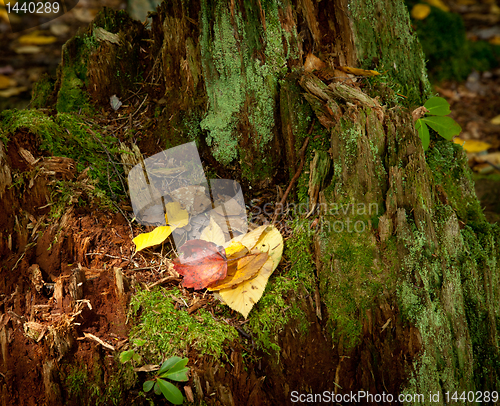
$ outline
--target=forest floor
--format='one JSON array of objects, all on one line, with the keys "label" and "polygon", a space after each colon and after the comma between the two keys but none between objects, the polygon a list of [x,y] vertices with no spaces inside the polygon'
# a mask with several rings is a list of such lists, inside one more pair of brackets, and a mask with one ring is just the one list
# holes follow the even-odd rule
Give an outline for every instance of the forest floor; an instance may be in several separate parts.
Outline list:
[{"label": "forest floor", "polygon": [[[91,381],[102,373],[108,381],[116,370],[112,353],[128,347],[127,303],[134,286],[150,287],[155,284],[179,284],[179,279],[167,278],[169,268],[160,255],[150,254],[131,256],[135,248],[130,237],[143,230],[135,226],[131,231],[131,207],[127,202],[118,204],[122,212],[104,209],[92,200],[88,180],[75,172],[75,163],[68,159],[51,159],[42,157],[31,134],[20,131],[7,144],[8,159],[13,170],[25,171],[33,165],[41,170],[29,195],[13,201],[17,196],[9,194],[3,199],[2,207],[17,206],[33,215],[24,222],[26,248],[22,255],[7,255],[11,247],[1,242],[2,273],[9,269],[9,277],[3,276],[0,282],[0,299],[4,309],[11,309],[0,317],[0,341],[4,362],[2,370],[4,393],[10,393],[10,404],[37,405],[50,386],[59,387],[52,379],[54,365],[47,361],[50,354],[58,363],[71,348],[75,359],[89,366],[86,380]],[[5,45],[0,54],[0,74],[6,84],[0,88],[0,110],[29,107],[31,88],[44,72],[54,75],[61,56],[61,46],[82,27],[88,24],[103,4],[116,9],[125,7],[120,0],[95,1],[81,0],[73,10],[45,27],[43,35],[55,37],[55,42],[47,45],[33,45],[28,49],[19,39],[28,32],[11,33],[5,21],[0,21],[0,41]],[[491,120],[500,115],[500,68],[487,72],[472,72],[465,83],[443,82],[436,86],[436,91],[451,103],[452,117],[464,128],[461,138],[489,143],[488,153],[500,152],[500,124],[493,124]],[[477,172],[476,189],[490,221],[500,222],[500,170],[482,165],[480,154],[470,153],[470,166]],[[81,185],[74,198],[83,197],[89,204],[69,210],[56,222],[50,221],[47,197],[51,194],[50,183],[61,179],[77,179]],[[75,386],[73,392],[54,394],[54,402],[66,397],[68,404],[79,404],[75,373],[64,361],[57,367],[66,372],[65,387]],[[248,374],[247,396],[261,384],[254,374]],[[186,304],[194,313],[201,298],[192,294],[192,302]],[[29,151],[34,159],[45,158],[31,164],[20,151]],[[47,337],[51,344],[43,347],[35,344]],[[107,369],[98,371],[92,368],[94,364],[107,365]],[[41,239],[36,240],[37,230],[46,229]],[[235,368],[241,368],[241,359],[234,359]],[[78,289],[81,283],[85,283],[85,295]],[[0,229],[4,228],[6,219],[0,219]],[[112,394],[100,393],[100,400]],[[32,284],[36,289],[36,294],[30,294]],[[9,386],[8,382],[17,382],[17,387]],[[36,365],[44,362],[42,372]],[[42,381],[43,385],[34,386],[33,382]],[[237,328],[241,323],[229,320]],[[211,302],[205,301],[203,306],[210,306]],[[139,396],[136,390],[131,396]]]}]

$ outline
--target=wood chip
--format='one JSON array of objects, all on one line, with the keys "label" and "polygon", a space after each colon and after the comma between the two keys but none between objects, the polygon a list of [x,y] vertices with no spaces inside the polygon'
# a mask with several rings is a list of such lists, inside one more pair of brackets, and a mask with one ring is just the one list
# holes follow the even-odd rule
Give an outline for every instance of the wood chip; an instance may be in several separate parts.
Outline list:
[{"label": "wood chip", "polygon": [[[96,336],[90,333],[84,333],[85,338],[89,338],[97,342],[103,346],[104,347],[113,351],[115,351],[115,349],[112,345],[108,344]],[[83,339],[84,338],[79,338],[79,339]]]},{"label": "wood chip", "polygon": [[160,367],[161,366],[157,365],[148,364],[134,369],[135,372],[150,372],[155,371],[160,369]]}]

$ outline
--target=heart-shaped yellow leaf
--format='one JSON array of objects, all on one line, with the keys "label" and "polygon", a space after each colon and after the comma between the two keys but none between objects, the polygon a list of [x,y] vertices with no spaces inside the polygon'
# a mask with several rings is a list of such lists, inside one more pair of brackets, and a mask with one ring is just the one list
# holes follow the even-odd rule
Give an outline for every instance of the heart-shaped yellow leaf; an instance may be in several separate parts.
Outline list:
[{"label": "heart-shaped yellow leaf", "polygon": [[220,290],[218,293],[223,300],[230,308],[239,312],[246,318],[253,307],[261,298],[267,284],[269,278],[273,271],[274,264],[272,258],[269,257],[255,278],[243,282],[233,288]]},{"label": "heart-shaped yellow leaf", "polygon": [[[276,268],[281,260],[283,249],[283,238],[279,231],[273,226],[261,226],[251,232],[233,239],[233,243],[229,245],[229,249],[236,240],[252,252],[247,257],[254,255],[258,252],[269,255],[268,257],[255,276],[241,282],[237,285],[232,287],[220,289],[218,292],[219,297],[231,308],[239,312],[246,318],[254,305],[259,301],[262,296],[270,276]],[[257,257],[247,259],[241,263],[241,268],[245,267],[253,263]],[[208,289],[215,290],[215,285]],[[232,258],[228,256],[228,264]],[[258,257],[260,262],[264,257]],[[234,256],[240,255],[238,251]],[[242,261],[244,257],[237,262]]]}]

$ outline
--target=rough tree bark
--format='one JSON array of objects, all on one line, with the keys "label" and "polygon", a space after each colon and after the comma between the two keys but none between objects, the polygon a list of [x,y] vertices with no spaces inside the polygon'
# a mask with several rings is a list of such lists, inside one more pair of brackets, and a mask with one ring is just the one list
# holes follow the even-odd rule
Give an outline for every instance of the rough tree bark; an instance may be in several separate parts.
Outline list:
[{"label": "rough tree bark", "polygon": [[[153,17],[150,34],[120,13],[105,10],[85,33],[66,44],[58,79],[51,101],[64,111],[84,107],[74,92],[78,89],[88,95],[90,102],[101,102],[113,94],[123,97],[139,75],[150,85],[148,91],[159,113],[158,121],[138,146],[149,153],[196,138],[206,160],[241,173],[243,180],[254,187],[265,186],[285,173],[291,178],[299,165],[299,151],[314,121],[308,150],[309,174],[303,173],[298,196],[309,194],[317,210],[308,220],[296,213],[297,233],[308,236],[300,247],[312,260],[304,266],[318,284],[309,295],[296,292],[311,327],[307,337],[295,337],[296,320],[291,320],[277,338],[282,353],[263,359],[265,380],[247,391],[244,399],[230,393],[237,383],[225,386],[218,396],[220,403],[285,404],[293,391],[317,393],[326,389],[339,394],[363,389],[373,394],[424,394],[423,404],[444,404],[446,392],[499,390],[500,386],[499,314],[500,292],[500,229],[485,222],[461,147],[437,138],[425,154],[412,122],[411,108],[419,106],[431,93],[426,76],[423,56],[402,0],[326,0],[242,1],[172,0],[163,3]],[[339,65],[384,71],[383,80],[361,81],[362,88],[337,79]],[[305,72],[302,67],[309,53],[319,56],[327,65],[315,72]],[[88,40],[99,27],[120,37],[119,43],[101,37],[89,45]],[[293,367],[302,370],[302,379],[289,381]],[[303,353],[290,352],[294,340],[303,344]],[[217,376],[203,377],[218,389]],[[439,393],[439,402],[429,400],[429,394]],[[128,81],[116,78],[117,71]]]}]

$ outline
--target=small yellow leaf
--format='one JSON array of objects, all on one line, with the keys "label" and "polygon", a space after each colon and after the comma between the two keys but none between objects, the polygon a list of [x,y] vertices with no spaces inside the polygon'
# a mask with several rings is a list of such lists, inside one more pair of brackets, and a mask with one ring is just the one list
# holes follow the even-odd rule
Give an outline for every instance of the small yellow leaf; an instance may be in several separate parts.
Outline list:
[{"label": "small yellow leaf", "polygon": [[497,115],[497,116],[491,119],[490,122],[492,124],[496,125],[500,125],[500,115]]},{"label": "small yellow leaf", "polygon": [[181,228],[187,225],[189,221],[189,215],[187,211],[183,209],[180,203],[176,201],[177,202],[170,202],[165,205],[166,211],[167,213],[165,217],[166,223],[174,228]]},{"label": "small yellow leaf", "polygon": [[477,153],[482,152],[488,150],[491,146],[492,145],[485,142],[474,140],[463,140],[457,137],[452,140],[457,144],[462,145],[464,149],[465,150],[470,153]]},{"label": "small yellow leaf", "polygon": [[380,73],[374,70],[367,70],[349,67],[347,66],[339,66],[338,69],[346,73],[352,74],[358,76],[362,76],[369,77],[376,76],[380,75]]},{"label": "small yellow leaf", "polygon": [[239,312],[246,318],[253,307],[261,298],[267,284],[269,278],[273,271],[273,259],[269,257],[255,278],[245,281],[233,288],[225,289],[219,291],[218,294],[230,308]]},{"label": "small yellow leaf", "polygon": [[15,86],[17,85],[16,81],[2,74],[0,74],[0,89],[4,89]]},{"label": "small yellow leaf", "polygon": [[424,19],[430,14],[431,10],[430,6],[426,4],[422,4],[421,3],[414,5],[411,11],[411,17],[417,20],[422,20]]},{"label": "small yellow leaf", "polygon": [[494,36],[488,40],[489,43],[493,45],[498,45],[496,46],[500,45],[500,35],[496,35]]},{"label": "small yellow leaf", "polygon": [[135,237],[133,241],[136,246],[136,252],[138,252],[145,248],[160,244],[167,239],[172,232],[177,228],[185,227],[189,221],[189,216],[187,211],[183,209],[179,202],[171,202],[164,205],[167,213],[165,216],[167,226],[160,226],[156,228],[151,232],[141,234]]},{"label": "small yellow leaf", "polygon": [[42,45],[51,44],[57,41],[57,38],[54,36],[43,36],[40,31],[35,31],[35,32],[25,35],[21,36],[19,39],[19,43],[23,45]]},{"label": "small yellow leaf", "polygon": [[12,87],[5,90],[0,90],[0,97],[8,98],[14,96],[18,95],[28,90],[28,88],[24,86],[20,86],[22,87]]},{"label": "small yellow leaf", "polygon": [[256,276],[267,261],[270,256],[264,252],[257,252],[245,256],[238,260],[235,266],[228,266],[227,277],[206,289],[211,291],[232,288],[243,282],[251,279]]},{"label": "small yellow leaf", "polygon": [[166,226],[160,226],[155,228],[152,232],[140,234],[133,239],[133,241],[136,246],[136,252],[138,252],[145,248],[153,246],[160,244],[167,239],[173,230],[173,228]]},{"label": "small yellow leaf", "polygon": [[[219,246],[224,246],[225,240],[224,234],[222,230],[212,216],[211,216],[209,225],[203,230],[199,239],[211,242]],[[226,253],[227,256],[227,250]]]},{"label": "small yellow leaf", "polygon": [[449,8],[442,0],[424,0],[424,1],[432,6],[433,6],[442,10],[442,11],[449,12],[450,9]]}]

